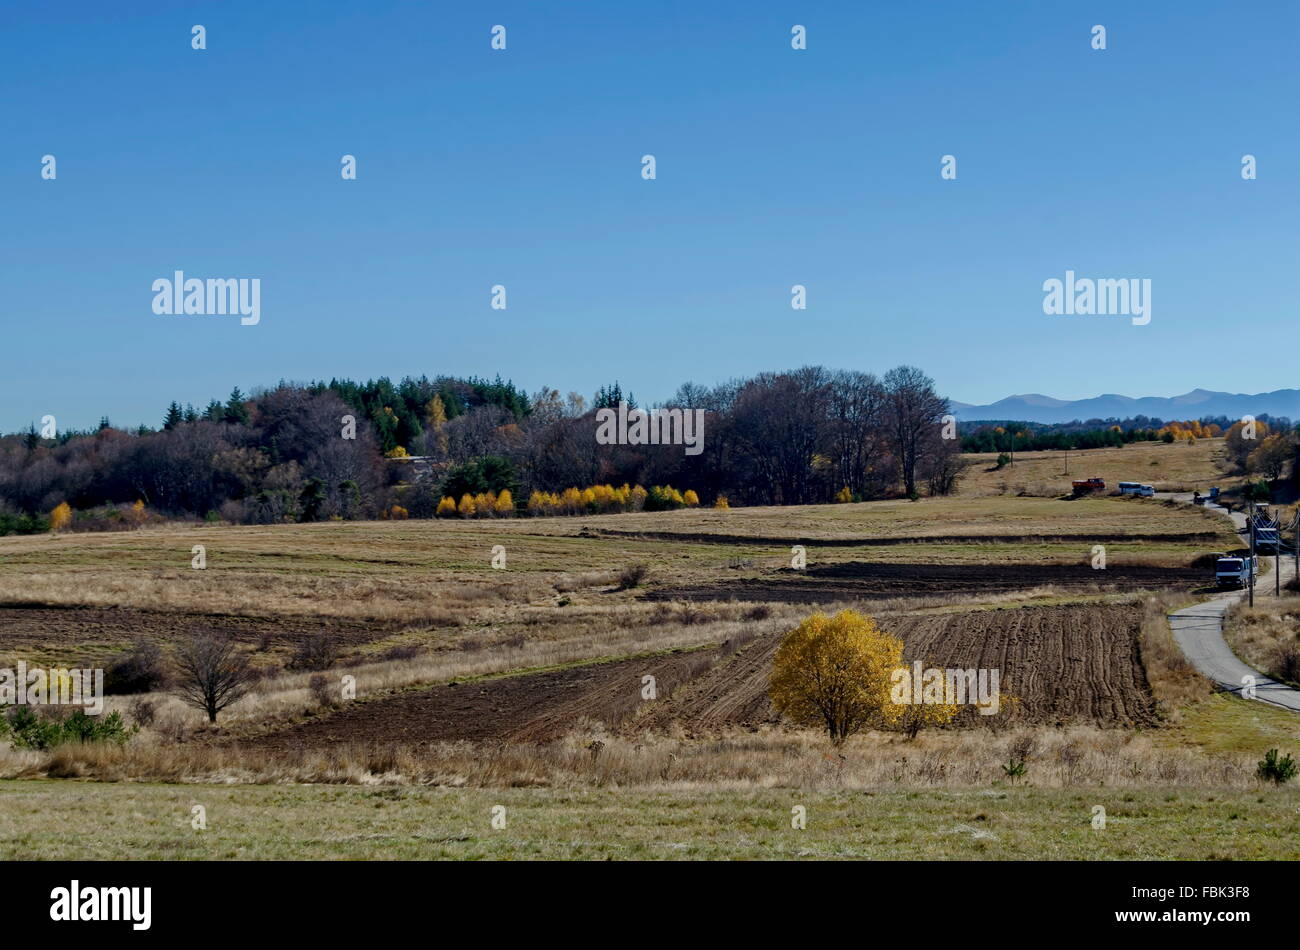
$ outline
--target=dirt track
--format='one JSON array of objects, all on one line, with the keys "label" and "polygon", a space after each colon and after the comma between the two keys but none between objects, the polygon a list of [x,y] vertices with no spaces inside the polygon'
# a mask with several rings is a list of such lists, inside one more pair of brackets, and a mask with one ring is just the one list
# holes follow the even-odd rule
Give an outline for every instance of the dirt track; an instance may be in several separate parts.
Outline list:
[{"label": "dirt track", "polygon": [[851,562],[808,568],[805,572],[786,569],[755,578],[736,578],[720,584],[689,585],[656,589],[646,594],[646,600],[730,600],[799,603],[821,603],[941,594],[963,596],[1020,591],[1049,586],[1069,591],[1125,591],[1173,587],[1189,590],[1204,583],[1204,569],[1113,565],[1105,570],[1093,570],[1090,565],[960,564],[945,565]]}]

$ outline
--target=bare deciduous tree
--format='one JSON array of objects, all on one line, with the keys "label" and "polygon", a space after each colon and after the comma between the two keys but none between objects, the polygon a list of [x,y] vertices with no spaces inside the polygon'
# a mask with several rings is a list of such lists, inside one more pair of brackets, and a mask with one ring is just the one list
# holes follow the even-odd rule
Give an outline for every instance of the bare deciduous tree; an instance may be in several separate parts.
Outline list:
[{"label": "bare deciduous tree", "polygon": [[247,692],[252,681],[252,676],[247,657],[239,652],[232,638],[213,635],[199,635],[181,643],[177,650],[178,692],[184,702],[207,713],[210,722],[215,723],[218,713],[232,704]]},{"label": "bare deciduous tree", "polygon": [[934,429],[948,411],[948,402],[936,393],[933,380],[915,367],[901,366],[887,372],[883,381],[887,396],[887,420],[907,495],[915,498],[918,464],[929,446]]}]

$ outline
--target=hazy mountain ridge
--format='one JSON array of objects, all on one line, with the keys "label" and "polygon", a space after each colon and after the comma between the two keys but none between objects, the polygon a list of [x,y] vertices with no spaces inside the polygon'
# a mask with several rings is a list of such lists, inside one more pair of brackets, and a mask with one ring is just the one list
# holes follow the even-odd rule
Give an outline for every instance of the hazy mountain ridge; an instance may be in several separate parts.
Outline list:
[{"label": "hazy mountain ridge", "polygon": [[1170,397],[1132,397],[1115,394],[1105,394],[1082,400],[1061,400],[1039,394],[1012,395],[991,404],[979,405],[952,402],[954,413],[960,421],[1011,420],[1047,423],[1060,423],[1098,418],[1127,418],[1142,415],[1168,420],[1218,416],[1239,417],[1247,414],[1257,416],[1264,414],[1300,419],[1300,389],[1284,389],[1258,394],[1237,394],[1196,389],[1184,394]]}]

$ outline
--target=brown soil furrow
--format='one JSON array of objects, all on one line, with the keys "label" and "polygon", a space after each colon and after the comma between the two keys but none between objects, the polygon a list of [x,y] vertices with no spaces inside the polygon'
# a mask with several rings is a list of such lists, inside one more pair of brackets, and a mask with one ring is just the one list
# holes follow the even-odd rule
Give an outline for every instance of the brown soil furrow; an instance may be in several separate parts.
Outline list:
[{"label": "brown soil furrow", "polygon": [[1016,564],[1012,565],[956,564],[949,565],[854,562],[810,567],[805,571],[784,569],[749,578],[732,578],[720,583],[658,587],[644,595],[647,600],[751,601],[797,603],[824,603],[937,595],[983,596],[1050,587],[1068,591],[1123,591],[1171,588],[1188,590],[1205,583],[1205,571],[1199,568],[1113,565],[1105,571],[1093,570],[1089,564]]}]

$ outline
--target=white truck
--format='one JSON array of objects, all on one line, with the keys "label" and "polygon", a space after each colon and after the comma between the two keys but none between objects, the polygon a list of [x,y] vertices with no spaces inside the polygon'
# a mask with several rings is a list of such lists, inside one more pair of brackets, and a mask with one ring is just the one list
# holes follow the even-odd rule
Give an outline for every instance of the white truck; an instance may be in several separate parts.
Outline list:
[{"label": "white truck", "polygon": [[1221,588],[1243,588],[1251,584],[1251,577],[1258,574],[1258,558],[1247,556],[1225,556],[1217,558],[1215,566],[1216,585]]},{"label": "white truck", "polygon": [[1278,521],[1273,519],[1269,516],[1267,507],[1257,505],[1251,524],[1253,526],[1256,550],[1265,553],[1272,554],[1279,553],[1281,541],[1281,527]]},{"label": "white truck", "polygon": [[1141,497],[1154,497],[1154,487],[1137,482],[1122,481],[1118,483],[1118,490],[1121,495],[1133,495]]}]

